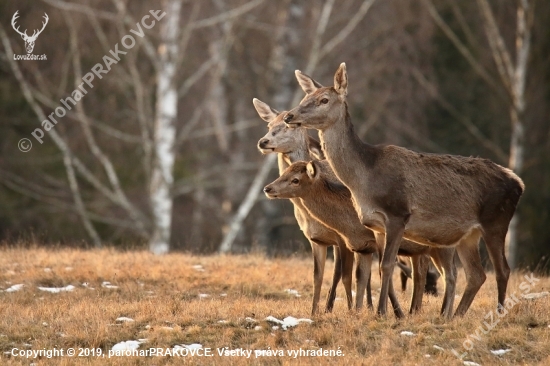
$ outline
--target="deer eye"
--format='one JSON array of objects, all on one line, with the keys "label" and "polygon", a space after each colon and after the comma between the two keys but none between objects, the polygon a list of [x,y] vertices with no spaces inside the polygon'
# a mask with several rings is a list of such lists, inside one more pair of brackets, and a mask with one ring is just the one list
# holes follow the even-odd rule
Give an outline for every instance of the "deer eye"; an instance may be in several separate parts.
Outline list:
[{"label": "deer eye", "polygon": [[293,179],[292,179],[291,183],[294,184],[298,184],[299,183],[299,179],[295,178]]},{"label": "deer eye", "polygon": [[322,104],[326,104],[330,101],[326,98],[323,98],[321,101]]}]

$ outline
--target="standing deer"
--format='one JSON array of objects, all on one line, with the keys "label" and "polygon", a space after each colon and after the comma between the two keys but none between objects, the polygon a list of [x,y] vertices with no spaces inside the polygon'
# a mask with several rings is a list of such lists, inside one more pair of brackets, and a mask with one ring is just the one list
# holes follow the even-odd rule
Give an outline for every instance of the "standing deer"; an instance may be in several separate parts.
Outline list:
[{"label": "standing deer", "polygon": [[[352,276],[354,255],[346,246],[339,234],[328,228],[310,215],[299,200],[290,200],[293,204],[295,216],[300,227],[306,237],[311,244],[314,262],[313,278],[314,282],[314,294],[312,304],[312,314],[317,314],[326,259],[327,247],[332,245],[334,249],[334,271],[332,283],[327,299],[325,311],[328,312],[332,311],[336,295],[336,288],[341,277],[346,293],[348,308],[352,308]],[[282,119],[286,111],[281,113],[273,109],[269,105],[255,98],[253,103],[260,117],[268,123],[268,133],[258,141],[258,148],[263,154],[278,153],[278,160],[279,172],[282,173],[293,161],[308,160],[322,155],[319,143],[307,134],[305,128],[302,133],[288,133],[288,129]],[[364,268],[370,268],[369,257],[356,256],[357,267],[356,278],[356,310],[361,308],[365,290],[367,291],[367,304],[372,308],[372,301],[370,285],[370,272]]]},{"label": "standing deer", "polygon": [[39,30],[34,30],[33,34],[30,36],[27,35],[26,30],[23,32],[19,31],[19,26],[16,27],[16,21],[19,16],[17,10],[12,18],[11,24],[14,30],[21,36],[25,43],[26,52],[29,54],[33,51],[36,39],[42,32],[45,28],[49,20],[49,16],[45,13],[46,14],[42,17],[46,20],[42,24],[42,28]]},{"label": "standing deer", "polygon": [[334,75],[334,87],[322,87],[311,78],[297,70],[296,75],[299,83],[307,94],[299,105],[285,115],[284,120],[289,126],[318,129],[326,158],[337,177],[351,192],[353,202],[361,223],[386,240],[382,261],[382,285],[377,312],[381,315],[386,314],[388,292],[399,246],[402,238],[430,246],[455,247],[465,270],[467,285],[455,315],[464,315],[486,278],[479,253],[478,240],[483,237],[491,260],[495,269],[498,292],[498,306],[503,307],[510,270],[505,255],[504,243],[509,224],[524,189],[523,181],[510,170],[500,166],[487,159],[437,154],[418,153],[401,147],[389,145],[371,145],[362,142],[355,132],[350,117],[346,100],[348,84],[346,66],[343,62]]},{"label": "standing deer", "polygon": [[[304,206],[312,216],[339,233],[344,239],[346,244],[351,250],[363,253],[382,253],[384,244],[381,240],[377,241],[373,232],[361,224],[353,205],[350,191],[338,181],[334,179],[330,167],[326,161],[294,162],[280,177],[263,189],[268,198],[300,198]],[[402,240],[399,249],[399,254],[411,257],[413,265],[413,294],[410,310],[411,314],[419,311],[421,307],[429,260],[425,255],[429,254],[446,280],[445,293],[441,314],[448,318],[452,315],[452,311],[455,293],[456,273],[453,260],[454,248],[436,248],[418,244],[407,240]],[[391,284],[389,294],[391,300],[396,299]]]}]

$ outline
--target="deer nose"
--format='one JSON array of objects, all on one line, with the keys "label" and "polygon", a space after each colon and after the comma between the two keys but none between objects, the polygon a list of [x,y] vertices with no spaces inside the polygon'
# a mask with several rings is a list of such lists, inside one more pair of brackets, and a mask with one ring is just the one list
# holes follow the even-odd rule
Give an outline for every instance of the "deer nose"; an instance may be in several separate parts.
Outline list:
[{"label": "deer nose", "polygon": [[260,140],[258,144],[260,148],[264,148],[269,142],[269,140],[267,139],[264,139]]},{"label": "deer nose", "polygon": [[268,186],[266,186],[266,188],[265,186],[263,190],[264,192],[265,193],[270,193],[272,190],[272,188]]},{"label": "deer nose", "polygon": [[291,121],[293,119],[294,115],[290,113],[287,113],[284,118],[284,122],[287,123]]}]

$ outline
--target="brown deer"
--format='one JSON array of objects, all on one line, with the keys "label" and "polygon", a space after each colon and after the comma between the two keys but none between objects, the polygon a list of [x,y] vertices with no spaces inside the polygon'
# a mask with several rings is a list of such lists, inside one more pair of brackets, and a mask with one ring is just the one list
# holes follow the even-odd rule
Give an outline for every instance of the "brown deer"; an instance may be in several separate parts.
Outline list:
[{"label": "brown deer", "polygon": [[382,284],[377,313],[381,315],[386,313],[387,297],[398,250],[402,237],[429,246],[451,247],[455,246],[465,270],[467,285],[455,315],[465,314],[486,278],[480,259],[478,243],[482,236],[496,272],[499,308],[503,307],[510,270],[505,255],[504,243],[509,224],[524,189],[523,181],[510,170],[500,166],[487,159],[447,155],[419,153],[401,147],[389,145],[372,145],[362,142],[354,131],[346,101],[348,81],[345,63],[342,63],[334,75],[334,87],[323,87],[308,76],[296,70],[297,80],[307,94],[299,105],[285,115],[284,120],[290,126],[318,129],[323,150],[330,165],[340,181],[351,191],[352,199],[361,223],[375,232],[377,236],[386,238],[382,263]]},{"label": "brown deer", "polygon": [[[341,183],[333,178],[333,174],[327,161],[295,162],[276,180],[264,188],[265,194],[270,198],[300,198],[304,206],[312,216],[339,233],[344,239],[346,244],[351,250],[364,253],[382,252],[384,245],[383,241],[377,240],[373,232],[361,224],[352,203],[350,191]],[[399,254],[411,257],[413,265],[413,295],[410,309],[410,313],[418,312],[421,307],[429,260],[425,255],[430,255],[437,267],[446,279],[445,294],[441,314],[446,317],[451,317],[455,293],[456,273],[453,260],[454,248],[435,248],[422,245],[406,240],[402,240],[399,249]],[[390,285],[390,300],[394,295]]]},{"label": "brown deer", "polygon": [[[314,285],[314,293],[312,305],[312,314],[317,314],[326,258],[327,247],[332,245],[334,249],[334,273],[331,287],[328,294],[325,309],[326,313],[332,311],[336,295],[336,289],[341,277],[345,290],[349,310],[352,306],[352,278],[354,255],[346,246],[340,235],[313,218],[304,208],[299,199],[291,200],[294,207],[294,213],[300,228],[310,243],[312,248],[314,263],[313,279]],[[301,133],[288,133],[288,129],[281,118],[286,112],[280,113],[258,99],[254,99],[253,103],[260,117],[268,123],[268,133],[258,141],[258,148],[263,154],[278,153],[278,160],[279,172],[282,173],[292,162],[317,157],[323,158],[319,142],[307,135],[305,128]],[[356,255],[356,309],[361,309],[365,292],[367,290],[367,303],[372,309],[372,301],[370,283],[370,271],[365,270],[365,266],[370,269],[370,258]]]},{"label": "brown deer", "polygon": [[[440,273],[437,271],[433,264],[429,264],[426,277],[426,282],[424,288],[424,293],[429,294],[434,296],[438,296],[437,283],[438,278],[440,277]],[[407,280],[413,278],[412,273],[412,269],[410,265],[410,261],[402,256],[398,256],[398,259],[396,263],[400,270],[401,289],[404,293],[407,288]]]}]

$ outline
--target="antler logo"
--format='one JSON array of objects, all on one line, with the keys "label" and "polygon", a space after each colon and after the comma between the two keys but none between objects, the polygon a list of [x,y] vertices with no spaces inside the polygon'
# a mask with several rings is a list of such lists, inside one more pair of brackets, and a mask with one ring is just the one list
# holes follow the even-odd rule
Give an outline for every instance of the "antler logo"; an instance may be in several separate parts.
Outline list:
[{"label": "antler logo", "polygon": [[32,36],[27,36],[27,29],[23,32],[19,31],[19,26],[16,27],[16,20],[19,16],[18,11],[13,15],[11,23],[14,30],[21,35],[25,43],[26,53],[31,54],[34,48],[35,42],[37,38],[45,28],[47,24],[49,19],[47,13],[42,17],[46,20],[42,24],[42,29],[38,30],[34,30]]}]

